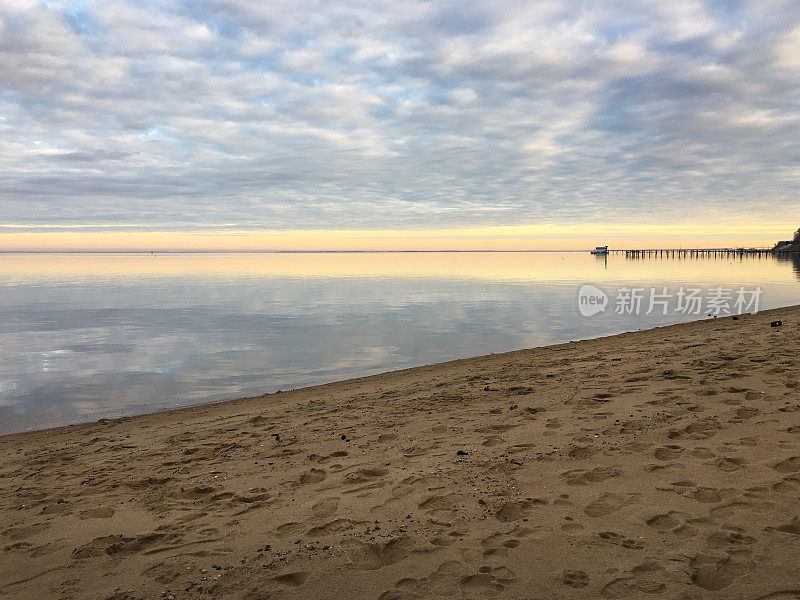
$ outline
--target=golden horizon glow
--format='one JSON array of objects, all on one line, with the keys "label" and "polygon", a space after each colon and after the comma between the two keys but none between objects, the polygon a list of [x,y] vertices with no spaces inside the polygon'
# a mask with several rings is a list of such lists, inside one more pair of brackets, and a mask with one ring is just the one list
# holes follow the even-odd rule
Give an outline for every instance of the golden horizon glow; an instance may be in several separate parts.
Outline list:
[{"label": "golden horizon glow", "polygon": [[499,226],[442,229],[328,230],[248,230],[208,229],[189,231],[145,230],[115,230],[85,231],[75,227],[62,231],[15,231],[25,226],[4,226],[0,233],[0,251],[255,251],[259,250],[318,251],[353,250],[357,251],[460,250],[580,250],[608,243],[612,248],[701,247],[770,247],[780,240],[790,237],[796,226],[785,221],[746,224],[643,224],[639,223],[609,224],[584,223]]},{"label": "golden horizon glow", "polygon": [[629,260],[616,255],[605,261],[588,253],[541,252],[520,254],[468,252],[450,254],[432,253],[413,253],[393,254],[364,252],[345,256],[333,253],[173,253],[152,255],[143,253],[55,254],[0,254],[0,276],[5,282],[26,281],[80,280],[102,278],[132,281],[139,277],[188,276],[194,278],[237,277],[280,278],[284,277],[323,278],[385,277],[398,278],[483,280],[488,281],[561,282],[584,278],[588,281],[608,276],[637,282],[703,279],[708,273],[708,263],[713,261],[721,284],[731,276],[755,281],[763,278],[768,270],[780,269],[776,261],[768,257],[746,256],[731,267],[732,261],[718,261],[712,258],[677,260]]}]

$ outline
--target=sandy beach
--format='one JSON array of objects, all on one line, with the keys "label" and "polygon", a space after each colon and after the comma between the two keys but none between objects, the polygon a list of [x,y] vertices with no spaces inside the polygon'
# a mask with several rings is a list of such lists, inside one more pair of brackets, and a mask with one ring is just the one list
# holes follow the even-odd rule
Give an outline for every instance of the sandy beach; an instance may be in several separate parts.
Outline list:
[{"label": "sandy beach", "polygon": [[360,598],[385,600],[423,598],[553,598],[799,599],[800,590],[800,306],[554,346],[474,358],[220,404],[0,438],[0,597],[12,599]]}]

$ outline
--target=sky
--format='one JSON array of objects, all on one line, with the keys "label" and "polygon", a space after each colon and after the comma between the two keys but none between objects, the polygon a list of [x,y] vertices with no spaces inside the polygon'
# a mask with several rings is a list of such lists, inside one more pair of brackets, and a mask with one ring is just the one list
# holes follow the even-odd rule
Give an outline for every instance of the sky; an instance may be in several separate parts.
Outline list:
[{"label": "sky", "polygon": [[460,1],[157,0],[76,2],[5,0],[0,4],[0,249],[577,249],[602,244],[625,247],[661,247],[767,245],[790,237],[800,222],[800,4],[793,0],[652,0],[593,2],[562,0],[470,2]]}]

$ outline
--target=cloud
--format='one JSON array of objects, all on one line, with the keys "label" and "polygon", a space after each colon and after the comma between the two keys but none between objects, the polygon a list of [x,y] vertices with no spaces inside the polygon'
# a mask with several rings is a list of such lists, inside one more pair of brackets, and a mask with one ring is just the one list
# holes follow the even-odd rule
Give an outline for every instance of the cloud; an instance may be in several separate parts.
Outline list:
[{"label": "cloud", "polygon": [[108,160],[122,160],[131,155],[128,151],[114,150],[90,149],[71,152],[64,152],[48,153],[44,154],[45,157],[55,161],[84,162],[88,162]]},{"label": "cloud", "polygon": [[13,0],[0,6],[0,223],[37,225],[94,223],[210,226],[219,224],[262,229],[444,227],[629,220],[683,222],[688,214],[711,221],[719,215],[768,216],[797,210],[800,123],[797,112],[800,5],[786,1],[703,2],[692,0],[598,3],[561,1],[470,3],[449,1],[355,2],[223,0],[71,3]]}]

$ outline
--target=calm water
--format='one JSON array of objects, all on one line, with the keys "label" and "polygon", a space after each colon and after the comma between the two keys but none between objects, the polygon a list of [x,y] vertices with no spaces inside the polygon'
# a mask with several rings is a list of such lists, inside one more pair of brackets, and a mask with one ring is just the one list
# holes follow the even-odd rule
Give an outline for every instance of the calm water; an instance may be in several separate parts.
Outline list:
[{"label": "calm water", "polygon": [[[762,286],[761,309],[800,303],[800,264],[768,258],[677,260],[631,260],[621,257],[597,258],[585,253],[423,253],[409,254],[0,255],[0,433],[95,420],[284,389],[450,359],[573,340],[699,318],[684,314],[615,315],[613,301],[620,287],[662,288]],[[578,288],[588,282],[610,293],[612,305],[605,313],[582,318],[577,309]]]}]

